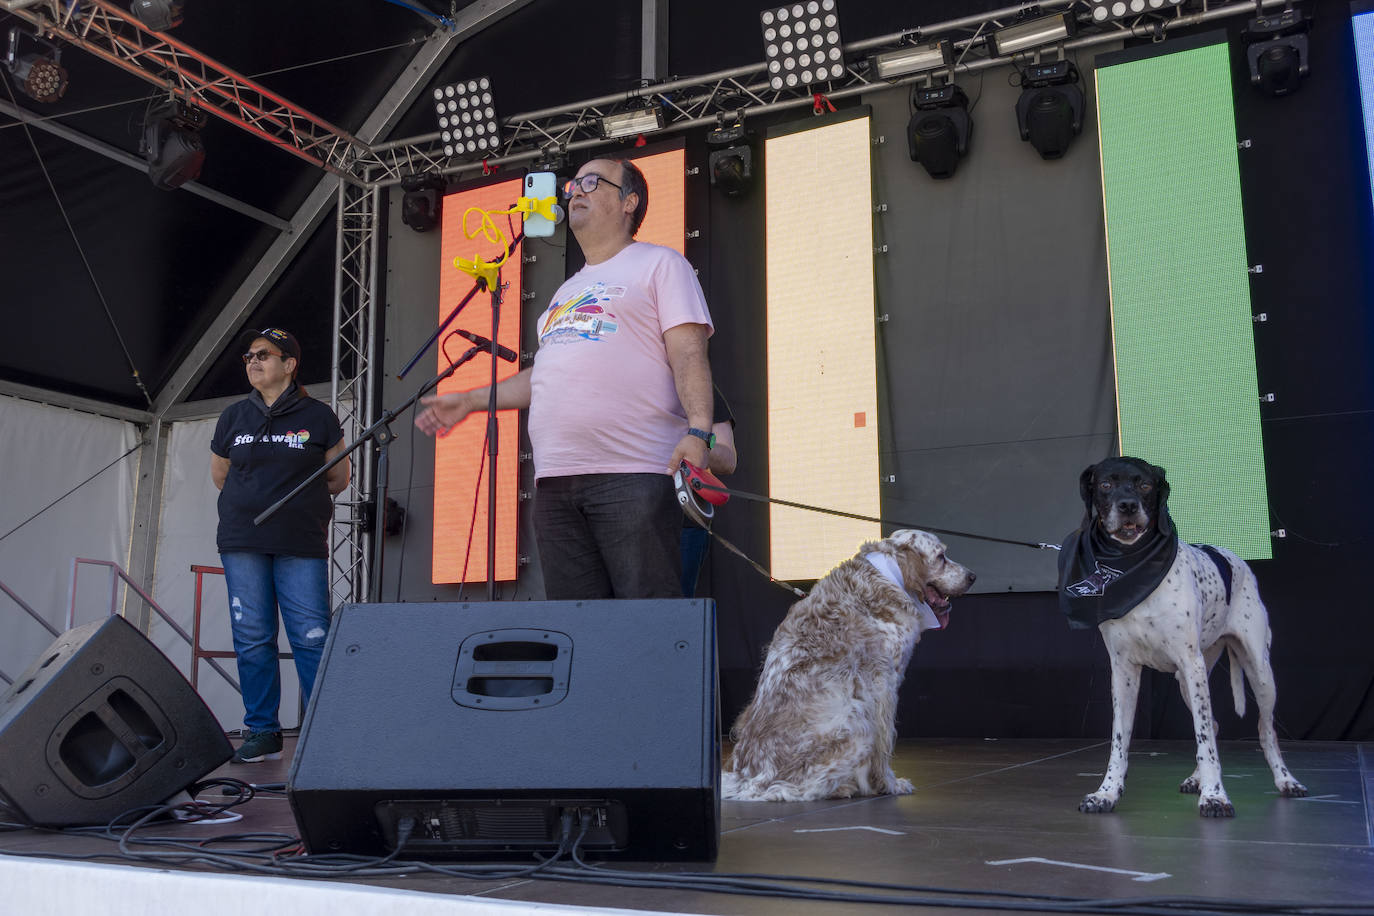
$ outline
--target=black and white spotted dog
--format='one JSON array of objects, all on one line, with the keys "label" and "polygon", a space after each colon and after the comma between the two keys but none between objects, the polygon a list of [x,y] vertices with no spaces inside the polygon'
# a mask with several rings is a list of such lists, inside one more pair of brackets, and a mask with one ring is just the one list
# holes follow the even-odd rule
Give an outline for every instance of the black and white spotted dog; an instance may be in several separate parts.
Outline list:
[{"label": "black and white spotted dog", "polygon": [[1269,660],[1270,633],[1267,614],[1250,567],[1228,550],[1180,543],[1167,511],[1168,486],[1164,470],[1137,458],[1110,458],[1081,472],[1080,489],[1086,512],[1083,526],[1065,541],[1060,557],[1060,600],[1072,626],[1098,626],[1110,655],[1113,709],[1112,747],[1109,764],[1100,787],[1081,801],[1079,811],[1091,813],[1112,811],[1122,793],[1142,665],[1175,674],[1193,717],[1197,743],[1197,767],[1180,786],[1180,792],[1200,794],[1199,814],[1209,817],[1232,817],[1235,810],[1223,787],[1207,675],[1224,649],[1230,654],[1231,685],[1237,715],[1244,715],[1245,699],[1242,671],[1253,689],[1258,705],[1259,741],[1281,797],[1305,796],[1308,790],[1289,773],[1280,754],[1273,723],[1276,690]]}]

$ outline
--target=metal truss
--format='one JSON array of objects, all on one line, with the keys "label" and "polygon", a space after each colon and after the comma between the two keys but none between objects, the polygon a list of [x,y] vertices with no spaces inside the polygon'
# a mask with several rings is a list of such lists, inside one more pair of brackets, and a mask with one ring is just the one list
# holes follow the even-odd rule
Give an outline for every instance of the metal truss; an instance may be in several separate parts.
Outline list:
[{"label": "metal truss", "polygon": [[[497,166],[549,159],[569,152],[623,141],[603,138],[600,128],[603,116],[635,108],[657,108],[663,112],[664,126],[657,134],[743,122],[746,117],[792,109],[825,110],[826,102],[942,77],[929,73],[882,81],[869,71],[868,54],[942,36],[965,35],[952,41],[957,58],[949,78],[1001,66],[1016,66],[1037,59],[1040,53],[1053,54],[1114,42],[1131,37],[1161,39],[1170,31],[1234,15],[1254,15],[1255,0],[1203,1],[1199,10],[1187,14],[1181,7],[1104,26],[1081,26],[1078,37],[1028,53],[995,58],[988,51],[987,33],[1011,23],[1017,16],[1079,6],[1074,0],[1044,0],[1038,3],[1025,3],[845,45],[847,68],[843,77],[815,87],[813,93],[771,90],[763,62],[702,76],[659,83],[632,91],[510,117],[503,121],[503,143],[498,155],[476,162],[444,157],[437,132],[370,147],[363,160],[378,182],[389,186],[412,174],[429,173],[460,176]],[[1284,0],[1260,0],[1263,7],[1281,6]]]},{"label": "metal truss", "polygon": [[[379,262],[378,227],[381,189],[341,182],[338,191],[334,317],[333,377],[331,387],[331,404],[342,424],[345,441],[354,441],[369,424],[374,414],[373,395],[375,391],[376,311]],[[366,453],[369,443],[353,454],[353,473],[348,489],[335,500],[336,514],[330,530],[330,583],[333,607],[343,603],[365,601],[370,592],[369,567],[372,533],[364,521],[364,494],[373,493],[373,465]]]},{"label": "metal truss", "polygon": [[211,113],[307,161],[352,182],[359,181],[352,163],[366,146],[344,131],[186,45],[148,28],[108,0],[83,0],[79,3],[47,0],[11,12],[31,23],[40,34],[73,44],[206,112]]}]

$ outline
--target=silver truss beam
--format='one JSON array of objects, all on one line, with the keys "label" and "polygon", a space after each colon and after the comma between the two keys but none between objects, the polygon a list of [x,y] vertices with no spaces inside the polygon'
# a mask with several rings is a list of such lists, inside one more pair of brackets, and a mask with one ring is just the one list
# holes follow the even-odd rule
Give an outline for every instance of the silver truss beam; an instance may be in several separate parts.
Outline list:
[{"label": "silver truss beam", "polygon": [[[493,167],[531,162],[552,153],[564,153],[624,142],[600,138],[600,117],[632,105],[657,105],[664,113],[665,127],[654,136],[733,121],[749,116],[813,106],[812,96],[770,90],[764,64],[760,63],[667,82],[624,93],[602,96],[563,106],[515,115],[504,120],[501,154],[480,162],[458,161],[443,156],[437,131],[371,147],[367,162],[376,183],[388,186],[417,171],[459,177]],[[931,74],[919,74],[892,81],[876,80],[854,64],[864,53],[951,31],[973,29],[974,36],[953,42],[959,56],[955,73],[972,73],[1028,59],[1026,54],[994,58],[969,54],[972,50],[986,55],[986,33],[1006,20],[1033,9],[1044,12],[1073,5],[1074,0],[1049,0],[1008,6],[979,15],[959,18],[847,44],[844,51],[851,62],[843,79],[831,82],[823,95],[834,100],[929,80]],[[1111,23],[1105,28],[1041,50],[1045,53],[1089,47],[1132,38],[1159,37],[1155,23],[1137,22],[1133,24]],[[1157,23],[1163,33],[1236,15],[1254,14],[1255,0],[1232,0],[1189,14],[1178,13]],[[1260,0],[1264,8],[1281,7],[1286,0]]]}]

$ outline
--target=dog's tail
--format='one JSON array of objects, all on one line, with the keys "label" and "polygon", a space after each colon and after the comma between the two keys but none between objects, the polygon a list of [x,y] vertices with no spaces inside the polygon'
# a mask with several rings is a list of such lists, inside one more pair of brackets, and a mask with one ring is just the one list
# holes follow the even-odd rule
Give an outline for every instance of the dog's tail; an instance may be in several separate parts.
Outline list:
[{"label": "dog's tail", "polygon": [[1238,658],[1234,648],[1228,645],[1227,650],[1231,686],[1235,710],[1237,717],[1245,717],[1246,702],[1243,679],[1243,667]]}]

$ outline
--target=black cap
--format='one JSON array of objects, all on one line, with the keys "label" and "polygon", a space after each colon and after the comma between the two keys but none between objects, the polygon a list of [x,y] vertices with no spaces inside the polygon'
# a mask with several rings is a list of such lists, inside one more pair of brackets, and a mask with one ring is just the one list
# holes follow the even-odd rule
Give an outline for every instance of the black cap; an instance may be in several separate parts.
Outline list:
[{"label": "black cap", "polygon": [[287,356],[294,358],[299,362],[301,358],[301,348],[296,338],[289,332],[280,328],[270,327],[258,331],[248,330],[243,333],[248,341],[259,339],[265,339],[276,345]]}]

